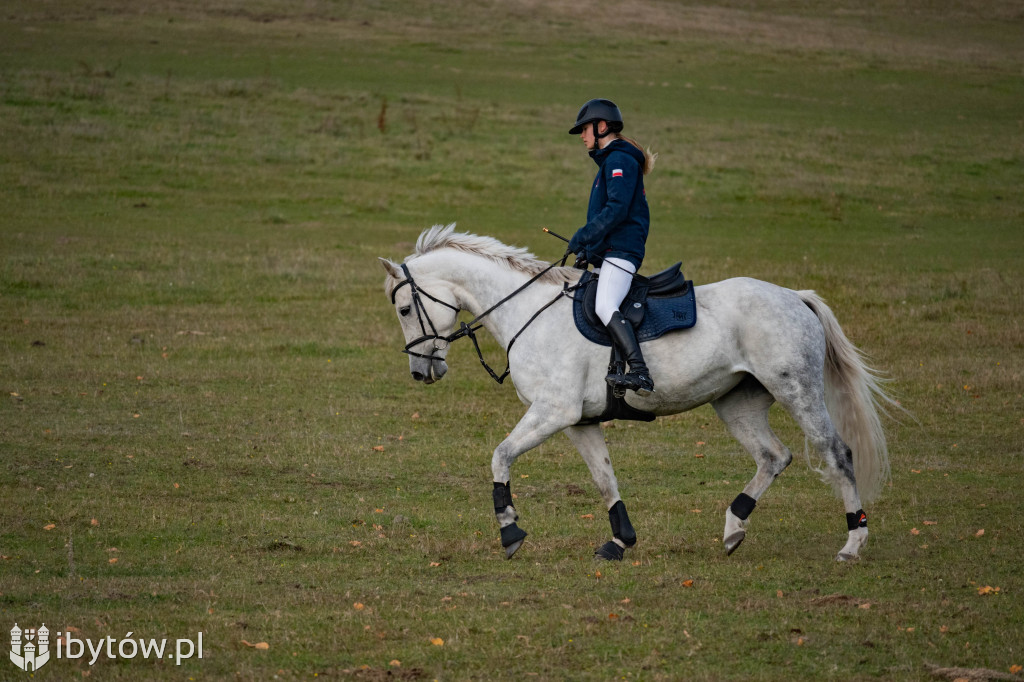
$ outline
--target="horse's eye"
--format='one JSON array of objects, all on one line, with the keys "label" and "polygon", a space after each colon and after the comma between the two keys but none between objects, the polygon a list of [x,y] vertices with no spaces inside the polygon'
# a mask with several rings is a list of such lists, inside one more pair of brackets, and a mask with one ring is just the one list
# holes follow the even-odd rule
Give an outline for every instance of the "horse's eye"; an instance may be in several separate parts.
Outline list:
[{"label": "horse's eye", "polygon": [[411,311],[411,307],[410,306],[407,306],[400,308],[399,312],[402,317],[408,316]]}]

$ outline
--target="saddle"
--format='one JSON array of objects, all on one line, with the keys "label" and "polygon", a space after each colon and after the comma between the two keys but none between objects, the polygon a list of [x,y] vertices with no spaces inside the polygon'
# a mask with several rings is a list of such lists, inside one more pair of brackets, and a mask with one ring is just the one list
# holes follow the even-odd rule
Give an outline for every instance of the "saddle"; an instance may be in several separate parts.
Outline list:
[{"label": "saddle", "polygon": [[[696,322],[696,306],[693,283],[682,274],[680,262],[650,277],[634,275],[633,283],[620,308],[621,315],[635,327],[638,342],[656,339],[668,332],[693,327]],[[622,359],[595,310],[597,276],[589,270],[582,275],[573,298],[573,317],[577,328],[585,338],[600,345],[611,347],[610,370],[621,367]],[[600,416],[579,422],[582,426],[616,419],[643,421],[654,421],[655,414],[631,407],[625,400],[624,393],[617,392],[608,386],[606,409]]]},{"label": "saddle", "polygon": [[[668,332],[693,327],[696,322],[696,305],[692,281],[686,279],[682,272],[680,262],[650,277],[635,275],[630,290],[620,307],[620,313],[634,326],[639,343],[658,338]],[[573,317],[578,330],[589,340],[604,346],[614,346],[595,310],[598,277],[588,270],[581,276],[573,305]]]}]

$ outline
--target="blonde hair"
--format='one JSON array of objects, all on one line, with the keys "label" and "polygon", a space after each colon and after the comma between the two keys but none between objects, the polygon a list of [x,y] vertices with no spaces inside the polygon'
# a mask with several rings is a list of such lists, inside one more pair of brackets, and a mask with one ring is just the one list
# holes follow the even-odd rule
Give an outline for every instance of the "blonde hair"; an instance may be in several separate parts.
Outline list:
[{"label": "blonde hair", "polygon": [[643,174],[646,175],[652,171],[658,157],[658,153],[654,153],[648,148],[644,148],[634,139],[618,134],[617,137],[630,144],[642,152],[644,156],[644,161],[641,169]]}]

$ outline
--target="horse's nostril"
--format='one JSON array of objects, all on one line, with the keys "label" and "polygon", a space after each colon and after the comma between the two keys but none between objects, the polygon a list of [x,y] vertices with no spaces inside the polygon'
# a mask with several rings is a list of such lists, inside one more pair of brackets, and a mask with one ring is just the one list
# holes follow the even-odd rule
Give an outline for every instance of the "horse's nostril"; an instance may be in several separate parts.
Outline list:
[{"label": "horse's nostril", "polygon": [[412,374],[413,379],[417,381],[423,381],[424,377],[422,373],[417,371],[413,371]]}]

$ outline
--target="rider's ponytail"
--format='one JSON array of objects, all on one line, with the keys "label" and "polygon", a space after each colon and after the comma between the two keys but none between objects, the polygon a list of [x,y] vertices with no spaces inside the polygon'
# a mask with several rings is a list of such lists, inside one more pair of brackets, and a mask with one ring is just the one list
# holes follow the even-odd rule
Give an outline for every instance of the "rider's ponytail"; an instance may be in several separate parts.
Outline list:
[{"label": "rider's ponytail", "polygon": [[648,148],[642,147],[638,142],[631,138],[623,136],[619,134],[620,139],[624,140],[638,149],[644,154],[644,162],[642,166],[642,173],[645,175],[651,172],[654,166],[658,156],[658,154],[653,152]]}]

